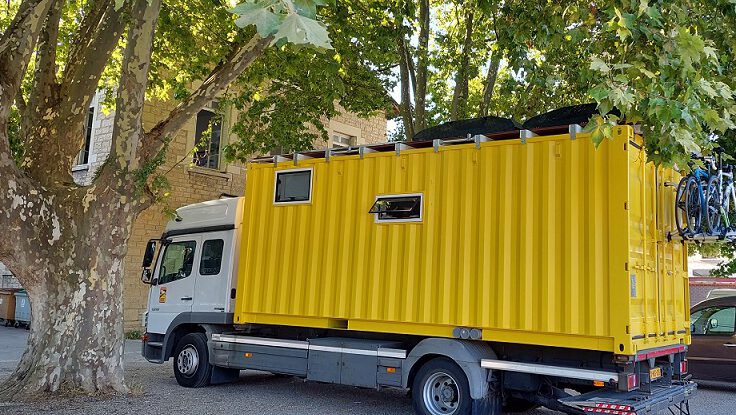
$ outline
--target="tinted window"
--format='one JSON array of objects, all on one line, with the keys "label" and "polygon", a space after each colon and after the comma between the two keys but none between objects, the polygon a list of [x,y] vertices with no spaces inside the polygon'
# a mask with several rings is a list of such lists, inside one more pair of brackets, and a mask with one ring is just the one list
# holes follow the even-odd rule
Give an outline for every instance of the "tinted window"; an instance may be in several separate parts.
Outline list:
[{"label": "tinted window", "polygon": [[195,142],[195,152],[193,156],[193,161],[197,166],[215,169],[219,168],[220,145],[221,141],[222,125],[220,118],[215,112],[206,109],[202,109],[198,114],[196,119]]},{"label": "tinted window", "polygon": [[184,241],[182,242],[174,242],[166,246],[159,275],[158,284],[164,284],[188,277],[192,272],[196,242],[194,241]]},{"label": "tinted window", "polygon": [[416,221],[421,219],[422,199],[421,195],[407,195],[405,196],[389,196],[379,197],[371,208],[369,213],[377,214],[377,219],[379,222],[384,221]]},{"label": "tinted window", "polygon": [[695,312],[691,316],[691,330],[693,335],[731,335],[735,333],[736,319],[736,308],[732,307],[716,306],[705,308]]},{"label": "tinted window", "polygon": [[276,173],[276,178],[275,203],[305,202],[310,200],[311,186],[311,170],[301,170],[299,171],[284,171]]},{"label": "tinted window", "polygon": [[224,241],[220,239],[216,240],[208,240],[203,243],[202,252],[202,256],[200,264],[199,273],[201,275],[218,275],[221,269],[222,255],[223,251]]}]

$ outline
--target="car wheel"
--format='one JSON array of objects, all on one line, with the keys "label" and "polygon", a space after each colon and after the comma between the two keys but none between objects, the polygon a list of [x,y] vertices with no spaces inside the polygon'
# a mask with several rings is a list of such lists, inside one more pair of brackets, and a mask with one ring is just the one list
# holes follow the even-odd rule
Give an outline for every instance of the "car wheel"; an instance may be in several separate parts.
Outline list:
[{"label": "car wheel", "polygon": [[203,333],[191,333],[182,337],[178,343],[175,350],[173,364],[175,376],[178,384],[185,387],[196,388],[207,386],[210,381],[212,371],[212,367],[209,362],[207,344],[207,336]]}]

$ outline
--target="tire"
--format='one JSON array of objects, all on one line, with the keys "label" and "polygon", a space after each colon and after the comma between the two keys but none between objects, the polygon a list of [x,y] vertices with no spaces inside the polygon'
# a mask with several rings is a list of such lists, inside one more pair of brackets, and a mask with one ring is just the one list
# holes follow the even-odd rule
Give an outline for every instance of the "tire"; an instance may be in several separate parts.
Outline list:
[{"label": "tire", "polygon": [[689,176],[685,176],[680,181],[677,187],[675,205],[675,220],[678,231],[681,236],[687,236],[689,231],[687,227],[688,222],[687,219],[687,211],[686,207],[687,203],[687,185]]},{"label": "tire", "polygon": [[686,186],[686,206],[685,204],[687,223],[687,231],[691,237],[702,232],[702,222],[703,204],[701,201],[701,192],[697,180],[693,177],[689,177]]},{"label": "tire", "polygon": [[720,181],[717,176],[712,176],[708,183],[706,194],[706,212],[705,216],[708,233],[715,236],[722,234],[723,228],[721,221],[721,206]]},{"label": "tire", "polygon": [[533,403],[522,399],[516,398],[507,398],[503,406],[503,413],[522,413],[537,408],[539,405]]},{"label": "tire", "polygon": [[464,372],[458,365],[448,358],[441,357],[430,360],[421,367],[415,376],[412,385],[412,403],[415,413],[419,415],[471,415],[472,401],[468,381]]},{"label": "tire", "polygon": [[177,344],[174,355],[173,364],[175,376],[179,385],[190,388],[197,388],[209,385],[212,372],[212,367],[209,362],[207,343],[207,336],[203,333],[191,333],[182,337]]}]

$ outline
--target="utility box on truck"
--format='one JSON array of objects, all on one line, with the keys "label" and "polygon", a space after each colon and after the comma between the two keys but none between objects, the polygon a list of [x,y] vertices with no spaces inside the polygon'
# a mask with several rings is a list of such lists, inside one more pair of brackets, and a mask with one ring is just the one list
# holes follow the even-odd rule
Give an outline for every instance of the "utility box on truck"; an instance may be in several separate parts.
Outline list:
[{"label": "utility box on truck", "polygon": [[638,350],[689,343],[688,287],[685,245],[667,239],[668,232],[675,231],[673,188],[665,185],[679,181],[677,172],[647,162],[640,138],[631,126],[618,126],[613,139],[603,142],[597,150],[587,134],[578,133],[575,140],[568,134],[440,146],[430,143],[397,144],[396,151],[378,151],[310,158],[308,153],[280,162],[251,163],[248,168],[234,324],[256,323],[443,337],[463,337],[492,341],[593,350],[633,356]]}]

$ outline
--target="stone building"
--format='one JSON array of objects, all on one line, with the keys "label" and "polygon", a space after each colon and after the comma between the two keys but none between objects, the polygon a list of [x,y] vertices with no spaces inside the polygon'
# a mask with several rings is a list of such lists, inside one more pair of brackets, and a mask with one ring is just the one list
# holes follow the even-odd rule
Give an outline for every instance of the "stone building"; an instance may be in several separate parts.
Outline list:
[{"label": "stone building", "polygon": [[[220,157],[220,150],[231,140],[237,139],[228,133],[230,120],[236,115],[234,111],[226,111],[222,121],[210,123],[214,113],[212,109],[204,109],[179,132],[169,145],[166,163],[159,168],[171,185],[167,206],[174,209],[185,205],[232,195],[236,196],[243,195],[245,184],[245,166],[238,162],[228,162]],[[150,208],[141,215],[134,226],[125,263],[124,297],[125,331],[141,331],[141,315],[145,311],[149,287],[140,282],[141,264],[145,246],[149,239],[160,237],[168,219],[163,212],[163,206],[158,205]],[[71,171],[77,183],[84,185],[91,183],[97,170],[104,162],[110,151],[114,113],[105,114],[100,108],[98,95],[93,101],[88,113],[85,145]],[[325,123],[329,130],[329,142],[316,143],[315,147],[331,147],[386,142],[386,119],[381,115],[366,119],[350,113],[344,113]],[[144,109],[144,128],[148,129],[166,116],[173,107],[173,102],[149,102]]]}]

